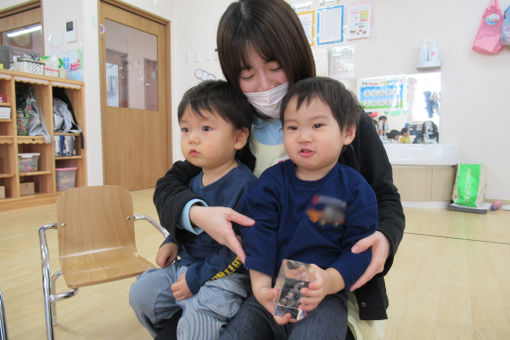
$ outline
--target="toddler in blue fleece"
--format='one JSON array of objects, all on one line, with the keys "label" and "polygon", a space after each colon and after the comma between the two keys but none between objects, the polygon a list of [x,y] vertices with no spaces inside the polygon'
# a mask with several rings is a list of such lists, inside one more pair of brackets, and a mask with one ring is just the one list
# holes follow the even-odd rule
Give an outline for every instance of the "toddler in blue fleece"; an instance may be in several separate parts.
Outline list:
[{"label": "toddler in blue fleece", "polygon": [[[145,271],[132,286],[130,292],[130,303],[142,325],[155,337],[169,319],[181,308],[182,314],[178,322],[177,333],[178,339],[214,339],[218,337],[220,329],[238,310],[242,301],[247,295],[249,280],[246,270],[241,270],[242,264],[235,254],[212,239],[207,233],[194,234],[189,233],[183,236],[170,235],[160,248],[156,258],[157,264],[163,268]],[[210,206],[220,206],[236,208],[238,202],[243,195],[255,182],[256,178],[248,167],[236,160],[236,153],[246,145],[252,120],[253,109],[244,97],[238,93],[225,81],[205,81],[185,92],[178,108],[178,116],[181,133],[181,149],[185,159],[203,170],[189,182],[189,187]]]},{"label": "toddler in blue fleece", "polygon": [[[301,80],[292,87],[283,99],[280,110],[284,136],[284,147],[290,159],[275,165],[263,172],[255,186],[248,191],[240,202],[239,212],[256,220],[255,226],[241,228],[242,244],[246,254],[245,267],[249,269],[254,298],[247,298],[237,317],[242,317],[247,312],[250,316],[250,324],[260,330],[258,339],[283,338],[304,339],[318,334],[326,338],[324,333],[343,340],[347,330],[347,292],[352,284],[364,273],[371,260],[371,250],[356,255],[350,251],[353,246],[359,240],[375,232],[378,219],[376,196],[372,188],[356,170],[337,163],[343,148],[349,147],[354,138],[362,110],[353,96],[339,81],[320,77]],[[273,316],[273,303],[278,293],[276,288],[272,288],[281,263],[285,258],[311,264],[315,277],[308,287],[301,290],[300,308],[309,314],[298,322],[291,322],[291,313],[280,316]]]}]

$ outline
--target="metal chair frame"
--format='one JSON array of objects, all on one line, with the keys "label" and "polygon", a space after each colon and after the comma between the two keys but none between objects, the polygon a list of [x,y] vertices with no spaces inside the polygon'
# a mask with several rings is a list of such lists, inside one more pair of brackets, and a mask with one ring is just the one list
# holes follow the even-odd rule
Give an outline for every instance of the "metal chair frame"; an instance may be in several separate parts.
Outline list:
[{"label": "metal chair frame", "polygon": [[[67,291],[62,293],[56,293],[56,280],[63,274],[61,270],[58,270],[51,276],[50,260],[46,235],[46,230],[57,230],[57,222],[53,223],[47,224],[39,228],[39,233],[41,257],[42,281],[45,307],[47,338],[49,340],[54,339],[54,327],[57,323],[56,305],[56,301],[69,298],[77,294],[79,288],[71,288]],[[134,221],[145,220],[152,224],[157,229],[166,237],[168,236],[168,231],[162,227],[159,223],[150,217],[145,215],[139,215],[135,214],[132,216],[127,216],[128,221],[134,217]],[[2,318],[3,316],[3,309],[2,311]]]},{"label": "metal chair frame", "polygon": [[1,291],[0,292],[0,340],[8,340],[7,328],[6,321],[4,305],[3,298]]}]

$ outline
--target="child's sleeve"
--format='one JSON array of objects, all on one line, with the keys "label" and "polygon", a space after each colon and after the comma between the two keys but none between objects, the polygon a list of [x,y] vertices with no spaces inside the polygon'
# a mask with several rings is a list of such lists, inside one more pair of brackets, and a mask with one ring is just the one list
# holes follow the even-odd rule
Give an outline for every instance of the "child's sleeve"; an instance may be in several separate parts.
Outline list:
[{"label": "child's sleeve", "polygon": [[276,271],[276,263],[278,247],[278,235],[279,215],[281,211],[280,198],[280,190],[282,178],[279,180],[274,167],[263,173],[253,188],[246,193],[239,206],[239,212],[255,220],[255,224],[250,227],[241,227],[242,245],[246,254],[245,267],[254,270],[261,272],[273,277]]},{"label": "child's sleeve", "polygon": [[216,254],[207,259],[206,261],[194,264],[189,267],[186,272],[186,281],[189,288],[192,293],[195,294],[199,291],[200,287],[204,285],[207,281],[221,278],[234,273],[242,267],[242,264],[238,257],[226,247],[221,247]]},{"label": "child's sleeve", "polygon": [[190,163],[186,161],[178,161],[173,164],[171,169],[161,178],[157,181],[153,199],[155,206],[157,210],[161,225],[172,235],[178,240],[181,233],[185,232],[177,227],[181,218],[181,214],[185,206],[190,200],[200,198],[189,189],[188,185],[190,180],[200,172],[200,168],[195,167]]},{"label": "child's sleeve", "polygon": [[352,198],[349,203],[344,225],[345,231],[341,246],[345,251],[334,262],[331,266],[339,271],[344,280],[346,290],[359,279],[360,276],[364,273],[370,262],[372,253],[370,248],[364,252],[359,254],[355,254],[351,252],[351,248],[357,241],[370,235],[376,231],[378,221],[377,202],[374,191],[364,179],[358,176],[360,180],[354,183],[352,194]]}]

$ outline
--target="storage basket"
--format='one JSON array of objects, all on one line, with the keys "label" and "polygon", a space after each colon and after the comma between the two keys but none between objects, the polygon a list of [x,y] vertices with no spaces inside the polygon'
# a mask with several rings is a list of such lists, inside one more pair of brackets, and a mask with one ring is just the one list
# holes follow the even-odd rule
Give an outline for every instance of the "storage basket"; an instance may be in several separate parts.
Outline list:
[{"label": "storage basket", "polygon": [[36,74],[43,75],[45,62],[23,59],[18,59],[14,64],[12,68],[14,70],[30,73]]},{"label": "storage basket", "polygon": [[9,107],[0,107],[0,119],[10,119],[11,115],[11,108]]},{"label": "storage basket", "polygon": [[76,184],[76,173],[77,167],[70,167],[66,168],[56,168],[56,177],[57,191],[63,191],[72,188],[74,188]]},{"label": "storage basket", "polygon": [[38,171],[39,167],[38,168],[38,163],[40,155],[40,153],[19,153],[18,156],[19,172],[31,172]]}]

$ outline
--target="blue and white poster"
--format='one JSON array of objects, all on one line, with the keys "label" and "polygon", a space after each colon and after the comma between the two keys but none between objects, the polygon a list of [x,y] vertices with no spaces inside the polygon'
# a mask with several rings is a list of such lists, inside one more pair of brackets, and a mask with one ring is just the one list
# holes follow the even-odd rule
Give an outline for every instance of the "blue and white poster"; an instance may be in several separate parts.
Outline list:
[{"label": "blue and white poster", "polygon": [[317,45],[334,44],[343,42],[344,10],[344,6],[338,6],[320,9],[318,11],[318,20]]}]

